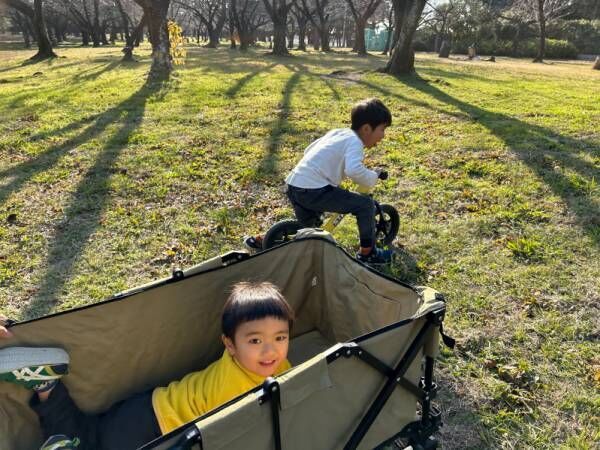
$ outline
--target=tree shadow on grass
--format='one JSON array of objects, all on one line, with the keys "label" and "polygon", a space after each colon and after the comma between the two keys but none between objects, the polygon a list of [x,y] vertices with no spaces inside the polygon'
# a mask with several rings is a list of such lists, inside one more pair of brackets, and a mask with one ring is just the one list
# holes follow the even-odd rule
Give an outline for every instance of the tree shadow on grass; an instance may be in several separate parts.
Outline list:
[{"label": "tree shadow on grass", "polygon": [[276,113],[277,115],[271,126],[266,151],[257,166],[256,172],[259,177],[269,177],[275,174],[279,157],[279,149],[282,137],[291,131],[291,127],[289,121],[289,117],[291,113],[291,97],[294,89],[299,82],[302,75],[301,72],[293,71],[292,75],[288,79],[283,90],[283,96],[277,107]]},{"label": "tree shadow on grass", "polygon": [[[598,170],[594,165],[578,157],[575,152],[586,152],[594,158],[600,158],[600,146],[592,141],[565,136],[545,127],[530,124],[504,114],[488,111],[455,98],[444,92],[427,80],[417,76],[406,76],[393,78],[407,86],[419,91],[456,110],[447,110],[423,101],[393,92],[383,87],[364,80],[344,77],[334,77],[353,82],[378,91],[387,96],[399,98],[408,103],[452,116],[464,121],[480,123],[494,135],[503,141],[513,153],[536,173],[540,180],[544,181],[563,201],[575,215],[577,222],[596,245],[600,245],[600,204],[593,194],[597,187]],[[570,175],[560,171],[564,168],[570,169]]]},{"label": "tree shadow on grass", "polygon": [[339,100],[340,96],[338,92],[329,81],[318,75],[313,73],[301,64],[285,64],[286,68],[292,72],[284,87],[282,100],[278,103],[277,118],[272,123],[269,137],[266,152],[257,167],[256,172],[259,176],[270,176],[276,173],[280,143],[284,135],[292,133],[294,129],[289,122],[289,118],[291,114],[291,95],[303,76],[311,76],[319,78],[329,87],[335,100]]},{"label": "tree shadow on grass", "polygon": [[226,91],[225,95],[230,98],[234,97],[241,91],[243,87],[259,74],[262,72],[267,72],[279,64],[274,63],[264,67],[260,67],[250,72],[246,75],[240,79],[232,86]]},{"label": "tree shadow on grass", "polygon": [[125,62],[121,59],[103,63],[83,71],[79,71],[76,75],[73,76],[73,80],[78,82],[91,80],[99,78],[103,74],[112,70],[118,67],[121,68],[129,68],[127,69],[135,68],[142,64],[136,61]]},{"label": "tree shadow on grass", "polygon": [[0,177],[6,176],[10,171],[14,179],[0,190],[0,203],[4,202],[10,193],[18,189],[33,176],[54,166],[65,153],[97,137],[112,124],[118,124],[119,128],[104,144],[92,166],[77,186],[62,221],[56,228],[54,237],[50,244],[48,255],[45,265],[47,269],[41,281],[39,290],[22,313],[23,319],[36,317],[47,314],[53,307],[72,271],[88,240],[98,225],[110,192],[110,179],[114,164],[134,130],[138,128],[142,120],[148,98],[163,94],[166,80],[148,80],[141,88],[127,99],[96,117],[92,124],[76,136],[61,144],[52,147],[43,154],[34,159],[0,173]]},{"label": "tree shadow on grass", "polygon": [[[586,161],[577,156],[576,152],[585,152],[596,158],[600,157],[600,146],[593,142],[562,135],[550,129],[537,125],[532,125],[501,113],[492,112],[465,102],[450,95],[420,77],[402,77],[397,79],[406,85],[424,93],[440,102],[451,106],[466,114],[470,120],[481,124],[506,144],[515,155],[536,173],[568,207],[575,215],[578,223],[596,245],[600,245],[600,205],[598,200],[592,196],[598,171],[594,164]],[[562,168],[568,168],[571,173],[565,173]]]}]

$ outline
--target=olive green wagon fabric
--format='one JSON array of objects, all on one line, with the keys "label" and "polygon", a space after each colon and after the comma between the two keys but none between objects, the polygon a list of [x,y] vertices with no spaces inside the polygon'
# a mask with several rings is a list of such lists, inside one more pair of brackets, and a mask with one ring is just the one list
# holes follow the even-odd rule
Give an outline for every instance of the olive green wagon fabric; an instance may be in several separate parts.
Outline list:
[{"label": "olive green wagon fabric", "polygon": [[[57,346],[66,349],[71,358],[70,373],[63,380],[81,410],[93,413],[104,411],[115,402],[131,395],[178,379],[190,372],[202,369],[218,358],[223,350],[220,340],[220,314],[231,284],[245,280],[268,280],[278,285],[296,312],[297,319],[292,332],[292,354],[301,355],[291,361],[296,364],[314,356],[306,364],[317,366],[305,373],[303,364],[281,378],[284,406],[282,421],[283,438],[318,411],[323,430],[303,434],[307,440],[319,435],[327,438],[328,421],[347,434],[368,406],[382,382],[381,376],[358,360],[341,358],[323,369],[323,356],[319,353],[327,343],[334,345],[398,321],[421,315],[441,305],[431,293],[399,284],[363,266],[334,244],[324,239],[306,238],[221,268],[218,258],[185,271],[185,278],[172,282],[161,280],[129,291],[125,296],[16,325],[12,328],[15,338],[0,342],[0,346]],[[31,450],[39,447],[41,436],[36,416],[27,405],[31,393],[22,388],[0,382],[0,449]],[[226,420],[244,442],[256,426],[271,428],[268,407],[258,405],[251,395],[217,414],[222,417],[229,409],[250,411]],[[382,334],[365,343],[374,354],[391,365],[398,361],[415,330],[416,322]],[[369,443],[383,439],[399,429],[398,425],[415,416],[416,402],[398,387],[384,414],[397,420],[393,426],[376,423],[365,439]],[[203,448],[237,448],[212,437],[220,434],[219,421],[212,416],[199,423],[210,445]],[[332,436],[313,447],[309,442],[286,448],[336,448],[338,438]],[[270,433],[256,433],[256,449],[269,448]],[[415,382],[419,376],[419,362],[409,371]],[[358,387],[366,380],[366,389]],[[390,340],[381,337],[389,334]]]}]

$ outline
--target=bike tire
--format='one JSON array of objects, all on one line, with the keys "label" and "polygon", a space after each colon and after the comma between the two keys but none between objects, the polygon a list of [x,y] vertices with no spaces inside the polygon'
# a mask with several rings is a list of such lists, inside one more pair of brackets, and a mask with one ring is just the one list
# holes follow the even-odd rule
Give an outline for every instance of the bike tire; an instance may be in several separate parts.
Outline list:
[{"label": "bike tire", "polygon": [[271,227],[269,229],[263,238],[263,250],[265,250],[284,243],[293,240],[298,230],[303,228],[297,220],[287,219],[276,223]]},{"label": "bike tire", "polygon": [[399,213],[393,205],[385,204],[381,204],[375,215],[376,225],[377,230],[376,231],[377,240],[383,245],[387,245],[391,244],[398,234],[400,223]]}]

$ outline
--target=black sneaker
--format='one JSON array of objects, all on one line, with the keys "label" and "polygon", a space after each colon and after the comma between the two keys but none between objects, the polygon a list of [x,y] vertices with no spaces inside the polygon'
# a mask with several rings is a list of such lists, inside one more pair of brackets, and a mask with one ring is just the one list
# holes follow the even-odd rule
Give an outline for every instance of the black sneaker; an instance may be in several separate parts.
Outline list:
[{"label": "black sneaker", "polygon": [[65,350],[58,348],[40,348],[18,347],[11,347],[0,350],[0,381],[5,381],[20,385],[38,392],[43,392],[48,390],[55,386],[59,379],[68,372],[69,356]]},{"label": "black sneaker", "polygon": [[263,247],[263,237],[258,235],[256,236],[246,236],[243,238],[243,242],[245,247],[252,252],[262,251]]},{"label": "black sneaker", "polygon": [[390,250],[385,250],[374,247],[369,255],[364,255],[359,252],[356,257],[360,261],[366,264],[371,265],[377,265],[388,264],[392,262],[393,252]]},{"label": "black sneaker", "polygon": [[39,450],[75,450],[79,446],[80,440],[77,438],[71,439],[64,435],[53,435],[48,438],[42,445]]}]

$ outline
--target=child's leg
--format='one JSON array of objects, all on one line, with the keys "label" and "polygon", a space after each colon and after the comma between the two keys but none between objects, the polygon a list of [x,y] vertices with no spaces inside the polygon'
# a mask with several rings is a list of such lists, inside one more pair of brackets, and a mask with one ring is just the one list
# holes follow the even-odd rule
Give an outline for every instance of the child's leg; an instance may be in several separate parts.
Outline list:
[{"label": "child's leg", "polygon": [[138,448],[160,436],[161,432],[154,411],[152,404],[152,390],[146,392],[132,396],[123,401],[116,404],[100,417],[99,429],[99,433],[101,437],[102,449],[110,450],[115,449],[133,449]]},{"label": "child's leg", "polygon": [[74,403],[64,385],[59,382],[52,390],[46,401],[40,401],[35,393],[30,402],[31,408],[37,413],[43,433],[44,439],[57,434],[65,435],[72,439],[78,438],[80,442],[78,449],[84,450],[98,448],[96,444],[99,438],[98,433],[98,420],[97,416],[91,415],[85,415]]},{"label": "child's leg", "polygon": [[297,203],[299,207],[308,210],[325,211],[346,214],[352,214],[356,217],[359,230],[360,242],[361,248],[369,249],[374,245],[375,231],[374,217],[375,211],[375,204],[371,197],[351,192],[337,187],[329,186],[319,189],[306,189],[290,188],[290,199],[293,199],[292,203]]},{"label": "child's leg", "polygon": [[13,383],[35,391],[29,405],[38,415],[45,439],[53,435],[64,435],[72,439],[77,438],[80,442],[78,450],[94,449],[111,450],[136,448],[159,436],[160,432],[151,401],[151,392],[128,399],[114,406],[102,415],[87,415],[80,410],[70,396],[66,388],[59,380],[68,371],[69,357],[64,350],[57,348],[39,348],[13,347],[0,350],[0,381]]},{"label": "child's leg", "polygon": [[88,415],[82,412],[73,401],[63,383],[58,383],[46,401],[41,402],[34,396],[30,404],[32,408],[38,415],[45,438],[55,434],[64,434],[71,438],[78,438],[80,442],[78,450],[92,449],[113,450],[138,448],[161,435],[160,429],[155,416],[152,404],[152,391],[136,395],[116,404],[103,414],[97,415]]},{"label": "child's leg", "polygon": [[305,227],[316,227],[321,215],[320,210],[313,209],[305,206],[297,201],[297,196],[303,192],[308,191],[312,191],[314,190],[301,189],[290,186],[288,186],[287,195],[294,210],[297,221],[301,223]]}]

